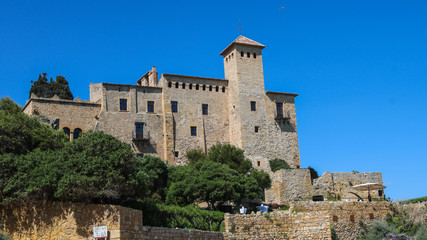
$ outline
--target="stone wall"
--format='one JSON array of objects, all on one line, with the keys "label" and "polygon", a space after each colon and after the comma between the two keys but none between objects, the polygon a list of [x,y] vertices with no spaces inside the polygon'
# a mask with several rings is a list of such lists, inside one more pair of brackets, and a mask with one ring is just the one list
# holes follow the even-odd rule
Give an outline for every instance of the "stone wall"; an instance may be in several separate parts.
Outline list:
[{"label": "stone wall", "polygon": [[303,240],[310,239],[331,239],[329,216],[327,211],[314,211],[293,213],[289,211],[280,211],[271,213],[261,214],[262,213],[244,215],[238,214],[225,214],[225,225],[228,239],[299,239]]},{"label": "stone wall", "polygon": [[403,204],[396,204],[398,208],[404,211],[408,214],[410,220],[413,221],[417,223],[422,223],[427,224],[427,203],[425,202],[423,203]]},{"label": "stone wall", "polygon": [[169,228],[157,227],[143,226],[143,237],[134,239],[152,239],[163,240],[178,239],[182,240],[186,239],[191,240],[220,240],[227,239],[224,233],[218,232],[213,232],[196,230],[184,229],[177,229]]},{"label": "stone wall", "polygon": [[265,190],[265,201],[269,203],[278,204],[283,204],[286,202],[296,200],[306,200],[310,197],[311,185],[310,171],[307,169],[281,169],[272,174],[272,187]]}]

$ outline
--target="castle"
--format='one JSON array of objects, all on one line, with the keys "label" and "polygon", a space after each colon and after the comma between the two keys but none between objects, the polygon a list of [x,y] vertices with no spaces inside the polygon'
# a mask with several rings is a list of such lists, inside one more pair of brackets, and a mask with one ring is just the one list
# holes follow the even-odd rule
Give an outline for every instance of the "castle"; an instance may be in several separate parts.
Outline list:
[{"label": "castle", "polygon": [[[160,157],[171,164],[178,165],[186,164],[185,154],[188,150],[199,148],[206,152],[209,147],[218,142],[231,144],[243,149],[247,158],[251,160],[254,167],[269,172],[273,180],[273,187],[266,192],[266,202],[280,202],[291,199],[307,199],[312,195],[330,191],[331,184],[335,186],[334,177],[323,177],[320,182],[313,184],[308,169],[300,169],[300,162],[295,105],[295,98],[299,94],[265,91],[262,49],[266,46],[243,36],[239,36],[219,54],[223,57],[225,77],[220,79],[169,74],[162,74],[159,80],[155,67],[140,78],[135,85],[130,85],[107,83],[90,83],[90,100],[64,100],[54,97],[49,99],[32,96],[25,105],[24,112],[30,115],[43,115],[50,119],[57,119],[59,128],[64,130],[72,139],[78,138],[81,132],[92,130],[105,132],[116,137],[122,141],[129,143],[138,154],[151,154]],[[372,181],[383,183],[381,173],[354,174],[352,184],[343,172],[343,186],[340,191],[343,195],[348,185]],[[268,161],[277,158],[283,159],[294,169],[272,173]]]}]

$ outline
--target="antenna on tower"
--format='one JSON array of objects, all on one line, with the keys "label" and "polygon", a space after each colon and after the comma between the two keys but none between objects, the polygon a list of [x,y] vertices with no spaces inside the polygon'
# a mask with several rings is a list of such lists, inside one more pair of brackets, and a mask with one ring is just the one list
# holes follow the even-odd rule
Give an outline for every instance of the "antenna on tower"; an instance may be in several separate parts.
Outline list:
[{"label": "antenna on tower", "polygon": [[241,33],[241,23],[239,19],[239,35],[243,35]]}]

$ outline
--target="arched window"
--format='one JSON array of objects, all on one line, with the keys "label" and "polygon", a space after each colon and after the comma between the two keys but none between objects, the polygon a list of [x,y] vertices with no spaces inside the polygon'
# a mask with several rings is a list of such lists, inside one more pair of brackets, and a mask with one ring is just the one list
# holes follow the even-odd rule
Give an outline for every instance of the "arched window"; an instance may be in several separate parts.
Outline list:
[{"label": "arched window", "polygon": [[168,87],[171,88],[172,86],[172,82],[168,82]]},{"label": "arched window", "polygon": [[196,84],[196,90],[199,90],[199,84]]},{"label": "arched window", "polygon": [[253,53],[253,58],[256,58],[257,54],[256,56],[256,53]]},{"label": "arched window", "polygon": [[209,91],[212,91],[212,86],[213,85],[209,86]]},{"label": "arched window", "polygon": [[216,92],[220,91],[219,90],[219,86],[216,86]]},{"label": "arched window", "polygon": [[233,54],[232,52],[231,57],[234,57],[234,53]]},{"label": "arched window", "polygon": [[203,88],[202,88],[204,92],[206,89],[206,85],[203,85]]},{"label": "arched window", "polygon": [[65,134],[69,137],[70,137],[70,129],[68,127],[64,127],[63,130]]},{"label": "arched window", "polygon": [[182,85],[182,89],[185,89],[186,85],[184,82]]},{"label": "arched window", "polygon": [[177,81],[175,84],[176,89],[177,88],[179,87],[179,83]]},{"label": "arched window", "polygon": [[225,87],[222,87],[222,92],[225,93]]},{"label": "arched window", "polygon": [[241,52],[241,57],[245,56],[244,55],[244,52],[242,50]]},{"label": "arched window", "polygon": [[74,128],[73,135],[73,139],[76,139],[80,137],[82,130],[80,128],[76,128],[75,130]]},{"label": "arched window", "polygon": [[193,85],[192,84],[191,82],[189,85],[189,89],[191,90]]},{"label": "arched window", "polygon": [[247,52],[247,57],[250,58],[250,54],[251,53]]}]

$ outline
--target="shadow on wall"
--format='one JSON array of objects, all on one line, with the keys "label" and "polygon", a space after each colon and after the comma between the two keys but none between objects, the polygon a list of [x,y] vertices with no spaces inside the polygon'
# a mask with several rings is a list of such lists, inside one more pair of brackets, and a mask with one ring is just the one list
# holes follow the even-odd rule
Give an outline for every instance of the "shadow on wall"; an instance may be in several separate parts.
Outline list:
[{"label": "shadow on wall", "polygon": [[[49,232],[52,226],[56,226],[62,230],[66,227],[73,228],[69,225],[64,223],[75,221],[75,234],[84,237],[89,237],[93,235],[93,230],[92,226],[99,224],[111,224],[111,222],[118,224],[119,218],[116,208],[110,205],[103,205],[60,203],[51,204],[41,201],[36,203],[32,202],[16,202],[1,206],[0,216],[2,221],[5,232],[10,234],[15,233],[19,233],[23,234],[28,233],[43,232],[40,230],[44,229]],[[108,221],[104,222],[99,222],[107,218]],[[61,223],[64,225],[57,225]]]}]

